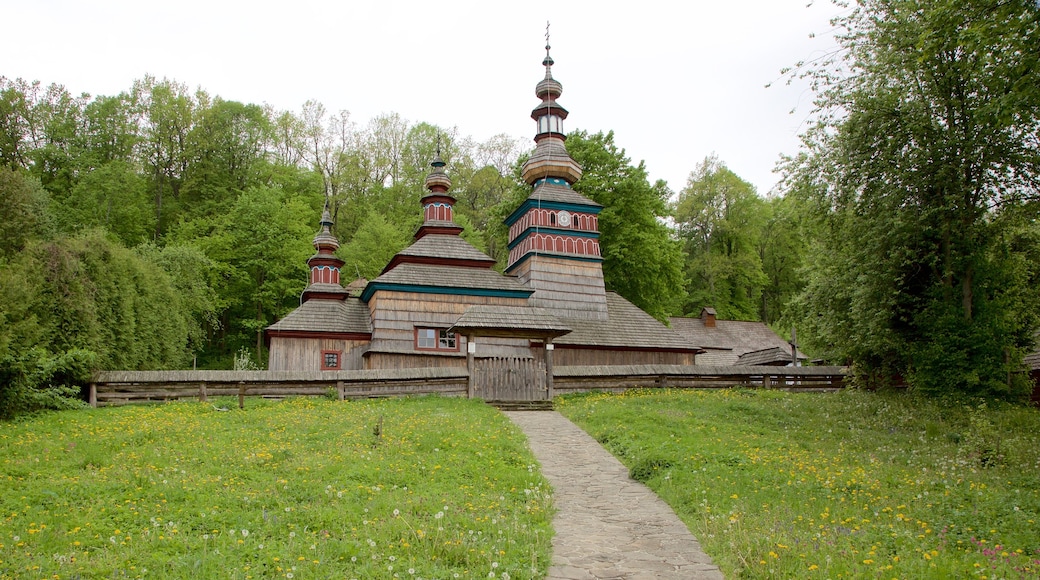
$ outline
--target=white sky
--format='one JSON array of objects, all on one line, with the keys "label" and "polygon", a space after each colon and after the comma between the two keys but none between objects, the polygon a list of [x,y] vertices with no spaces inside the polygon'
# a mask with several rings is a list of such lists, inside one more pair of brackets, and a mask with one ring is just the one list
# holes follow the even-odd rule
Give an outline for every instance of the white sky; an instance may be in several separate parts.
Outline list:
[{"label": "white sky", "polygon": [[0,39],[0,76],[62,84],[74,94],[111,95],[124,91],[146,74],[173,79],[224,98],[298,112],[307,99],[317,99],[330,111],[348,110],[359,126],[380,113],[396,112],[410,122],[429,122],[481,140],[500,133],[527,139],[534,136],[534,86],[543,76],[545,21],[550,20],[554,77],[565,86],[559,102],[571,112],[564,130],[615,131],[615,141],[635,163],[644,159],[652,179],[665,179],[676,193],[683,188],[690,171],[714,151],[726,165],[765,194],[778,180],[772,170],[781,153],[794,154],[812,104],[812,94],[803,86],[765,85],[778,79],[780,68],[823,53],[834,45],[828,21],[839,9],[821,0],[728,0],[551,1],[535,2],[465,1],[235,0],[0,0],[6,23]]}]

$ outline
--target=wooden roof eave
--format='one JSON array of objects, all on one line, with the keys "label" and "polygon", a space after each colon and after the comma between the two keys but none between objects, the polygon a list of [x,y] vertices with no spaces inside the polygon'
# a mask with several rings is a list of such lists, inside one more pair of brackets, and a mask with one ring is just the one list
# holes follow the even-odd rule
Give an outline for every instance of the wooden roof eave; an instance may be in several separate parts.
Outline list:
[{"label": "wooden roof eave", "polygon": [[454,325],[449,330],[465,336],[505,338],[515,338],[541,341],[545,342],[570,333],[571,329],[536,329],[514,328],[499,328],[479,326]]}]

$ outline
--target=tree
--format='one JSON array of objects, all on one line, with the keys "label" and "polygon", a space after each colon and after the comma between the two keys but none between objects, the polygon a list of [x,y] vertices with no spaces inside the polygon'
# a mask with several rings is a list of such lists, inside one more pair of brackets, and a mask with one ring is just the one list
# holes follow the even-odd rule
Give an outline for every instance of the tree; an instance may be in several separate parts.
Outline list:
[{"label": "tree", "polygon": [[132,93],[143,109],[142,134],[138,146],[152,182],[156,226],[155,237],[159,239],[166,230],[167,222],[174,223],[167,215],[169,198],[177,199],[186,168],[189,162],[187,153],[188,135],[194,125],[197,105],[186,85],[165,79],[158,82],[154,77],[148,76],[134,84]]},{"label": "tree", "polygon": [[395,254],[407,246],[410,240],[406,231],[388,222],[379,212],[371,211],[350,241],[341,248],[338,253],[345,262],[342,270],[346,279],[353,275],[369,279],[376,278]]},{"label": "tree", "polygon": [[623,150],[615,146],[613,132],[590,134],[578,130],[568,136],[567,147],[570,154],[583,168],[583,176],[574,186],[576,191],[604,206],[599,218],[600,246],[603,259],[604,283],[608,289],[615,291],[659,320],[678,313],[685,297],[681,246],[663,220],[667,215],[667,200],[671,194],[663,180],[651,185],[643,162],[633,166]]},{"label": "tree", "polygon": [[101,227],[114,234],[127,246],[134,246],[152,238],[155,230],[155,216],[153,212],[146,179],[136,173],[130,165],[123,161],[111,161],[84,175],[73,189],[68,199],[56,212],[66,231]]},{"label": "tree", "polygon": [[[299,304],[299,297],[307,282],[306,260],[312,253],[313,225],[318,223],[318,215],[302,198],[274,188],[258,187],[248,189],[236,198],[229,211],[197,231],[209,229],[209,233],[196,242],[210,258],[221,265],[220,274],[224,282],[218,293],[227,306],[221,324],[229,339],[222,346],[226,353],[254,343],[258,361],[263,348],[263,329]],[[191,228],[186,228],[177,235],[193,237]]]},{"label": "tree", "polygon": [[684,241],[687,255],[688,299],[683,312],[695,315],[704,306],[713,306],[722,318],[742,320],[757,320],[761,318],[761,301],[768,279],[763,269],[762,251],[762,233],[770,219],[768,204],[756,194],[754,186],[743,180],[730,170],[715,156],[705,159],[690,176],[675,205],[674,213],[679,235]]},{"label": "tree", "polygon": [[5,257],[19,253],[32,238],[45,235],[52,224],[51,216],[49,212],[49,197],[37,179],[28,175],[24,170],[0,167],[0,264]]},{"label": "tree", "polygon": [[1020,395],[1027,386],[1013,377],[1038,325],[1038,264],[1027,258],[1035,254],[1035,228],[1025,216],[1040,190],[1040,53],[1040,8],[1031,0],[860,0],[851,12],[837,20],[841,50],[835,58],[806,70],[821,90],[818,96],[819,123],[804,136],[806,153],[788,163],[790,183],[819,208],[822,221],[806,288],[799,301],[802,319],[814,342],[838,357],[852,361],[863,376],[903,375],[913,388],[932,393],[954,392],[1009,397]]}]

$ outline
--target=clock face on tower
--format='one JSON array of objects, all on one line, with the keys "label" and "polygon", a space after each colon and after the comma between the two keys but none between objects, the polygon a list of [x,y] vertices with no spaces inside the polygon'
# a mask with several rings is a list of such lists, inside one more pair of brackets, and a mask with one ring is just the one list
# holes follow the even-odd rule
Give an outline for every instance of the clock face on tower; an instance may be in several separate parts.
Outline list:
[{"label": "clock face on tower", "polygon": [[564,210],[560,210],[557,214],[557,221],[560,226],[565,227],[569,227],[571,223],[571,215],[568,211]]}]

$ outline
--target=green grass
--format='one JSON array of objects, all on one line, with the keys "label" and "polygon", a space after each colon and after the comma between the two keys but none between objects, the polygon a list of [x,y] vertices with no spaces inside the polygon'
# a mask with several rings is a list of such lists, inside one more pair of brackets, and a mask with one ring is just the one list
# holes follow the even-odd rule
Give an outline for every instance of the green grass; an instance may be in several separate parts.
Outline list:
[{"label": "green grass", "polygon": [[557,408],[608,448],[680,515],[728,578],[1040,578],[1040,412],[1031,408],[940,403],[908,397],[849,391],[838,394],[790,394],[774,391],[729,390],[725,391],[637,391],[616,395],[594,393],[557,399]]},{"label": "green grass", "polygon": [[250,398],[244,411],[232,400],[212,404],[188,403],[61,412],[0,425],[0,578],[87,578],[110,577],[199,578],[540,578],[548,567],[551,537],[552,496],[518,430],[497,411],[479,402],[441,397],[351,402],[305,399],[273,402]]}]

